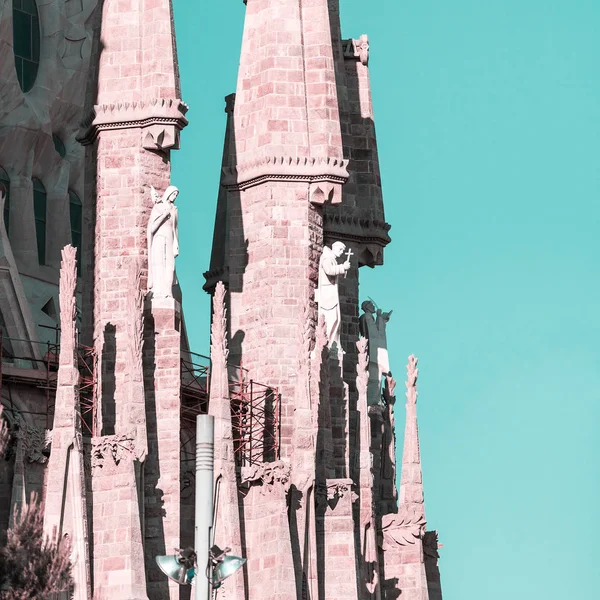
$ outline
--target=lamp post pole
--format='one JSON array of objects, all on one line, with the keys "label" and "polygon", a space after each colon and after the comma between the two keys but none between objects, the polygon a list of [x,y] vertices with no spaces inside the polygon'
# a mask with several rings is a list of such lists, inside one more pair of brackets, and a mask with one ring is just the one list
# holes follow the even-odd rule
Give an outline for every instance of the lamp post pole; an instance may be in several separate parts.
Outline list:
[{"label": "lamp post pole", "polygon": [[198,415],[196,422],[196,470],[195,493],[195,550],[197,558],[197,572],[195,576],[195,600],[210,600],[210,582],[205,575],[211,576],[210,570],[206,573],[207,566],[209,562],[209,553],[213,522],[214,502],[213,494],[214,484],[214,417],[207,415]]}]

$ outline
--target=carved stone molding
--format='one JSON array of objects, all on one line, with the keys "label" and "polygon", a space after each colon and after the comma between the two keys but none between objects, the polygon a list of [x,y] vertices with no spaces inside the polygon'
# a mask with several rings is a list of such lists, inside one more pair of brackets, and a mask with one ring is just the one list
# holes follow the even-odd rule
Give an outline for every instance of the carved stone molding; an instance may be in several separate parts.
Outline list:
[{"label": "carved stone molding", "polygon": [[48,457],[43,453],[50,447],[52,438],[51,431],[37,426],[27,424],[19,417],[16,418],[16,426],[13,433],[15,439],[22,441],[24,456],[30,463],[37,463],[44,464],[48,462]]},{"label": "carved stone molding", "polygon": [[277,485],[287,489],[291,475],[291,467],[289,463],[280,460],[275,462],[265,463],[261,463],[241,468],[241,483],[249,487],[253,485],[261,485],[261,493],[272,493]]},{"label": "carved stone molding", "polygon": [[326,485],[326,493],[328,501],[336,499],[340,499],[349,494],[352,494],[353,501],[355,495],[352,489],[353,483],[353,479],[328,479]]},{"label": "carved stone molding", "polygon": [[359,39],[352,39],[342,40],[344,59],[358,59],[363,65],[367,66],[369,59],[369,41],[368,36],[363,34]]},{"label": "carved stone molding", "polygon": [[316,492],[317,506],[322,508],[326,505],[333,510],[343,498],[348,498],[352,504],[360,497],[353,490],[354,483],[352,479],[344,478],[338,478],[334,479],[327,479],[325,484],[318,485]]},{"label": "carved stone molding", "polygon": [[345,234],[349,240],[353,240],[365,242],[376,243],[385,246],[392,240],[388,233],[391,228],[391,225],[382,220],[359,214],[360,213],[353,214],[349,211],[345,211],[344,213],[336,212],[332,214],[328,213],[324,214],[324,227],[329,235],[338,235],[338,228],[342,235]]},{"label": "carved stone molding", "polygon": [[108,130],[138,128],[142,129],[142,146],[147,149],[154,150],[179,149],[179,133],[188,123],[185,115],[189,107],[179,99],[165,99],[159,98],[148,101],[130,102],[114,104],[95,105],[91,115],[82,124],[82,130],[78,139],[84,146],[93,143],[101,131]]},{"label": "carved stone molding", "polygon": [[330,157],[326,158],[302,157],[266,156],[250,162],[231,167],[224,167],[222,183],[225,188],[244,190],[268,181],[284,181],[305,182],[309,184],[309,200],[316,204],[322,204],[330,200],[332,204],[341,203],[341,185],[345,183],[349,176],[347,169],[348,160]]},{"label": "carved stone molding", "polygon": [[383,536],[382,543],[383,550],[389,550],[415,544],[417,540],[423,539],[425,533],[426,521],[422,510],[411,508],[401,506],[398,514],[392,514],[384,515],[382,519],[382,532]]},{"label": "carved stone molding", "polygon": [[104,436],[92,438],[92,442],[91,465],[92,469],[97,468],[103,468],[107,459],[111,458],[117,466],[125,457],[133,457],[135,451],[134,436],[131,434],[117,434],[119,435]]}]

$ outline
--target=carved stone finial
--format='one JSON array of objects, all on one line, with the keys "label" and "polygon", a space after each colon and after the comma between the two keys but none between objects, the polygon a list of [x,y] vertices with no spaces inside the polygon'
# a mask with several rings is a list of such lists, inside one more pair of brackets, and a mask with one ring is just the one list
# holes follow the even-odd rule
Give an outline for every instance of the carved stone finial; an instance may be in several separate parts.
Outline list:
[{"label": "carved stone finial", "polygon": [[418,393],[417,390],[418,368],[417,370],[418,359],[413,355],[408,357],[407,372],[407,379],[406,386],[407,390],[406,395],[408,405],[416,405]]}]

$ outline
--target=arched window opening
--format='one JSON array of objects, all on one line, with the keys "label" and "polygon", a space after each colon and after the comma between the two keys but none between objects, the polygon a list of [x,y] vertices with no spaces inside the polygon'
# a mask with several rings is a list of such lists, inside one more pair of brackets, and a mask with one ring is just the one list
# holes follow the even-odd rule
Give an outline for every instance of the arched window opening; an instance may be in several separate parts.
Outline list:
[{"label": "arched window opening", "polygon": [[9,227],[10,205],[10,180],[8,175],[6,171],[0,166],[0,183],[3,187],[6,195],[5,200],[3,215],[7,234],[9,233]]},{"label": "arched window opening", "polygon": [[79,276],[81,273],[81,254],[82,232],[82,203],[80,199],[73,191],[69,190],[70,210],[70,220],[72,245],[77,249],[77,272]]},{"label": "arched window opening", "polygon": [[45,265],[46,251],[46,222],[47,200],[46,190],[41,182],[37,179],[33,179],[34,213],[35,221],[38,256],[38,261],[40,265]]},{"label": "arched window opening", "polygon": [[13,0],[13,49],[18,80],[23,92],[28,92],[33,87],[38,71],[40,56],[40,35],[39,18],[36,0]]},{"label": "arched window opening", "polygon": [[64,158],[66,154],[66,149],[64,144],[62,140],[55,134],[53,134],[52,137],[54,145],[56,152],[62,157],[60,158]]}]

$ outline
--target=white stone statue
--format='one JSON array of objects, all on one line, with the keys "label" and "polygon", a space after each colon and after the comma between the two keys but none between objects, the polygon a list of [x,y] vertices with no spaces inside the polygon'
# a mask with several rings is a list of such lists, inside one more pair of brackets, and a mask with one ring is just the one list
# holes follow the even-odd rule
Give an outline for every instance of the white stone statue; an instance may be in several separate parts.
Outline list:
[{"label": "white stone statue", "polygon": [[155,189],[151,186],[151,193],[154,204],[150,215],[147,232],[148,244],[148,290],[152,292],[152,297],[172,297],[172,288],[174,283],[175,267],[175,257],[179,255],[178,234],[178,211],[174,203],[179,193],[178,188],[174,186],[169,186],[161,197]]},{"label": "white stone statue", "polygon": [[337,241],[332,244],[331,248],[324,246],[319,265],[318,289],[316,295],[319,318],[324,317],[329,347],[336,343],[339,351],[343,352],[341,345],[341,314],[339,301],[338,278],[343,275],[344,277],[351,266],[350,260],[351,250],[346,253],[348,259],[340,265],[337,260],[343,255],[346,248],[344,243]]},{"label": "white stone statue", "polygon": [[361,336],[368,338],[369,366],[368,405],[379,405],[381,398],[381,389],[383,377],[387,375],[390,370],[386,331],[387,324],[393,311],[386,313],[376,307],[375,303],[371,300],[367,300],[360,305],[364,313],[360,316],[359,323]]}]

